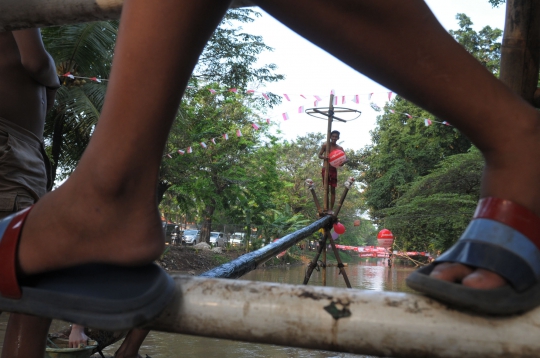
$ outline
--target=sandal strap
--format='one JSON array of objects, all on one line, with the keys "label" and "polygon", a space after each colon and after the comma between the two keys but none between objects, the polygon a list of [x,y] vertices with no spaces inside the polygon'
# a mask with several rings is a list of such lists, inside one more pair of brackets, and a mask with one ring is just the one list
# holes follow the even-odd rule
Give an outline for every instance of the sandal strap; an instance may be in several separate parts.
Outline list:
[{"label": "sandal strap", "polygon": [[518,291],[524,291],[537,283],[540,276],[540,251],[522,234],[516,230],[506,225],[493,220],[485,219],[475,219],[469,225],[457,243],[438,258],[435,262],[454,262],[488,270],[496,273],[503,277]]},{"label": "sandal strap", "polygon": [[540,250],[540,218],[532,211],[521,205],[508,200],[491,197],[487,197],[480,200],[474,215],[473,219],[481,218],[494,220],[510,227],[520,232]]},{"label": "sandal strap", "polygon": [[7,298],[19,299],[21,296],[21,291],[17,279],[17,271],[16,267],[17,252],[21,229],[28,214],[33,206],[32,206],[7,217],[0,221],[0,295]]}]

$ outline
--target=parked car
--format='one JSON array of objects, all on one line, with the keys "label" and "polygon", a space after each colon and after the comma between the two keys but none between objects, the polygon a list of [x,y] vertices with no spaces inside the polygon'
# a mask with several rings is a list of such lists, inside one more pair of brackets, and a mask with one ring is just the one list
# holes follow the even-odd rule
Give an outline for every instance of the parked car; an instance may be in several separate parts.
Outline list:
[{"label": "parked car", "polygon": [[182,243],[188,245],[194,245],[200,242],[200,231],[198,230],[185,230],[182,237]]},{"label": "parked car", "polygon": [[222,232],[211,232],[210,235],[210,243],[212,246],[219,247],[223,247],[226,245],[226,241],[225,236]]},{"label": "parked car", "polygon": [[240,246],[244,244],[243,241],[245,234],[240,232],[237,232],[232,234],[230,240],[230,244],[233,246]]}]

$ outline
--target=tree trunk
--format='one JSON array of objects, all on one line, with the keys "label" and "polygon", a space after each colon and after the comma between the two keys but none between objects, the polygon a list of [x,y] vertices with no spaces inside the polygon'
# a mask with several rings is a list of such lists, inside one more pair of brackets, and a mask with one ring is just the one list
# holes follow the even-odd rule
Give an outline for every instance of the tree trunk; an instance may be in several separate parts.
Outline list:
[{"label": "tree trunk", "polygon": [[63,142],[63,137],[64,117],[63,115],[55,116],[53,133],[51,146],[52,174],[52,182],[54,183],[56,178],[57,170]]},{"label": "tree trunk", "polygon": [[540,101],[535,101],[535,94],[538,84],[540,49],[540,0],[507,0],[506,16],[502,47],[501,52],[501,64],[500,79],[514,91],[531,104],[538,106]]},{"label": "tree trunk", "polygon": [[201,230],[200,237],[201,237],[201,241],[210,244],[210,235],[212,224],[212,220],[213,214],[215,210],[216,205],[214,199],[211,199],[211,204],[206,205],[204,213],[205,215]]}]

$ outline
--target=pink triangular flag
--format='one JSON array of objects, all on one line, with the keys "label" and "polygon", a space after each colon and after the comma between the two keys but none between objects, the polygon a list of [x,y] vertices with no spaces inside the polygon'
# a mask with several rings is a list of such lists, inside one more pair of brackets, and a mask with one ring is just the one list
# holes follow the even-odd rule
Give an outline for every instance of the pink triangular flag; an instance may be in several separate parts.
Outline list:
[{"label": "pink triangular flag", "polygon": [[224,135],[223,133],[223,138],[226,140],[230,139],[228,138],[228,134],[226,132]]},{"label": "pink triangular flag", "polygon": [[286,101],[290,101],[290,99],[288,95],[287,94],[283,94],[284,98],[288,100]]},{"label": "pink triangular flag", "polygon": [[237,131],[236,129],[236,133],[237,137],[241,137],[242,135],[241,131],[238,129]]},{"label": "pink triangular flag", "polygon": [[180,155],[184,155],[185,153],[185,151],[183,150],[178,150],[178,152]]},{"label": "pink triangular flag", "polygon": [[172,159],[172,156],[169,154],[167,154],[167,157]]},{"label": "pink triangular flag", "polygon": [[209,89],[210,93],[212,94],[216,94],[216,91],[213,89]]},{"label": "pink triangular flag", "polygon": [[284,120],[288,120],[289,118],[288,114],[285,112],[286,113],[282,113],[282,116]]},{"label": "pink triangular flag", "polygon": [[336,95],[334,98],[334,105],[338,105],[338,98]]},{"label": "pink triangular flag", "polygon": [[449,122],[445,121],[444,121],[441,123],[447,126],[451,126],[451,124]]},{"label": "pink triangular flag", "polygon": [[298,113],[303,113],[304,111],[304,106],[300,106],[298,109]]},{"label": "pink triangular flag", "polygon": [[408,114],[409,113],[404,113],[408,118],[412,118],[412,115]]},{"label": "pink triangular flag", "polygon": [[200,142],[201,147],[205,148],[206,150],[207,146],[204,142]]},{"label": "pink triangular flag", "polygon": [[321,101],[322,100],[318,95],[314,95],[314,97],[315,97],[317,101]]},{"label": "pink triangular flag", "polygon": [[98,83],[101,83],[101,80],[95,77],[91,77],[90,80]]},{"label": "pink triangular flag", "polygon": [[342,104],[345,104],[346,102],[346,96],[342,96]]},{"label": "pink triangular flag", "polygon": [[247,90],[246,93],[251,94],[255,92],[254,90]]},{"label": "pink triangular flag", "polygon": [[66,73],[62,76],[67,77],[71,79],[74,79],[75,77],[69,72]]},{"label": "pink triangular flag", "polygon": [[424,122],[425,122],[425,126],[428,126],[432,124],[432,121],[429,119],[425,119]]},{"label": "pink triangular flag", "polygon": [[215,139],[216,138],[212,138],[211,140],[213,144],[216,144]]},{"label": "pink triangular flag", "polygon": [[267,100],[269,100],[270,99],[268,95],[266,93],[262,93],[262,96]]},{"label": "pink triangular flag", "polygon": [[187,153],[192,153],[192,147],[188,147],[187,149]]},{"label": "pink triangular flag", "polygon": [[299,95],[305,99],[308,99],[302,94]]},{"label": "pink triangular flag", "polygon": [[358,104],[360,103],[359,99],[359,95],[355,95],[353,101],[354,102]]},{"label": "pink triangular flag", "polygon": [[232,88],[228,90],[230,92],[237,93],[237,89],[236,88]]},{"label": "pink triangular flag", "polygon": [[392,92],[388,92],[388,100],[390,101],[391,100]]},{"label": "pink triangular flag", "polygon": [[392,109],[390,109],[389,111],[390,113],[394,113],[396,112]]},{"label": "pink triangular flag", "polygon": [[318,101],[314,101],[314,107],[317,107],[318,105]]},{"label": "pink triangular flag", "polygon": [[252,122],[252,127],[256,130],[260,129],[259,128],[259,126],[257,124],[253,123]]}]

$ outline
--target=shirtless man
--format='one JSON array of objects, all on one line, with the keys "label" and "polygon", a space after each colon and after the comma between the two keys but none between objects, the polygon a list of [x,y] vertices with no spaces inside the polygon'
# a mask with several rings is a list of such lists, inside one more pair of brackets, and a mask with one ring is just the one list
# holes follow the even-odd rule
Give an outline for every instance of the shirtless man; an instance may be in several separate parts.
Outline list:
[{"label": "shirtless man", "polygon": [[[17,261],[19,275],[35,275],[48,270],[71,267],[85,263],[99,262],[134,267],[151,262],[163,253],[164,241],[155,196],[158,171],[167,137],[181,98],[200,53],[229,6],[229,1],[201,0],[154,1],[134,0],[124,2],[120,29],[105,104],[91,141],[76,170],[60,188],[42,198],[25,218],[24,227],[19,236],[18,252],[4,255]],[[486,162],[480,197],[496,197],[515,203],[538,220],[540,213],[540,166],[537,158],[540,151],[540,116],[537,111],[490,74],[446,32],[422,0],[353,1],[349,0],[254,0],[262,9],[310,41],[337,57],[348,65],[456,126],[482,151]],[[496,287],[510,286],[502,275],[481,265],[450,262],[438,264],[429,276],[436,281],[470,288],[491,295]],[[148,72],[149,68],[160,68],[143,86],[135,74]],[[478,252],[489,263],[502,264],[491,256]],[[499,212],[505,207],[495,203],[489,212]],[[132,244],[126,247],[121,240],[128,235]],[[408,56],[396,58],[395,54],[407,52]],[[540,300],[534,300],[532,307],[540,305]],[[513,314],[510,306],[505,314]]]},{"label": "shirtless man", "polygon": [[[337,186],[337,168],[331,165],[329,165],[330,170],[329,171],[328,185],[330,186],[330,191],[331,195],[329,213],[332,214],[335,201],[335,189]],[[337,145],[337,140],[338,142],[340,136],[340,132],[336,130],[331,132],[330,141],[330,148],[329,153],[337,149],[343,151],[345,150],[341,146]],[[324,184],[325,176],[325,167],[327,158],[326,155],[326,143],[324,143],[321,148],[319,152],[318,157],[325,160],[322,170],[322,178]]]},{"label": "shirtless man", "polygon": [[[43,132],[46,113],[53,105],[56,91],[60,86],[53,59],[44,49],[39,29],[31,29],[11,32],[0,32],[0,187],[0,219],[33,204],[51,188],[50,163],[43,149]],[[38,352],[43,355],[45,343],[43,335],[48,329],[51,320],[29,315],[11,314],[9,319],[2,353],[4,357],[33,357]],[[36,337],[40,337],[39,344],[35,344]],[[28,344],[21,344],[21,340],[28,342]]]}]

